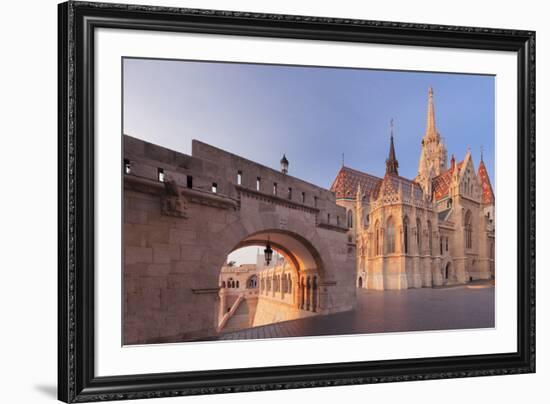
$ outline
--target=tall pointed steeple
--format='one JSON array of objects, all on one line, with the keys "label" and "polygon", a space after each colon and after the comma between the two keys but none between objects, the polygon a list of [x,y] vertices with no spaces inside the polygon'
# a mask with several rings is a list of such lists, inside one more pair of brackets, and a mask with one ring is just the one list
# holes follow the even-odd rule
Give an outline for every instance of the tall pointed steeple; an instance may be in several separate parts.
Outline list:
[{"label": "tall pointed steeple", "polygon": [[428,96],[427,121],[425,133],[422,142],[422,148],[419,162],[417,180],[421,182],[421,179],[428,181],[431,175],[438,175],[447,169],[447,152],[446,148],[436,127],[435,119],[434,96],[434,92],[432,87],[429,87]]},{"label": "tall pointed steeple", "polygon": [[390,147],[388,159],[386,161],[386,174],[391,175],[398,175],[398,162],[396,158],[395,152],[393,132],[393,119],[391,119],[390,126]]},{"label": "tall pointed steeple", "polygon": [[438,134],[436,128],[435,119],[435,115],[433,99],[433,88],[430,86],[428,94],[428,102],[427,121],[425,137],[427,139],[438,139]]}]

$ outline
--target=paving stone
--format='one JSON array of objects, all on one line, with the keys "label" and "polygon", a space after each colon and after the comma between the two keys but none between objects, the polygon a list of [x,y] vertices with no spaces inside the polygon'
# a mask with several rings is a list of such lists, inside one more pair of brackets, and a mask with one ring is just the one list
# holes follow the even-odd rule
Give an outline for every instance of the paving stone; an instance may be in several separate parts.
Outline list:
[{"label": "paving stone", "polygon": [[[494,311],[494,286],[487,284],[475,287],[464,285],[455,287],[411,289],[399,291],[374,291],[362,289],[357,291],[358,307],[352,311],[322,316],[315,316],[252,328],[222,335],[219,339],[247,339],[327,335],[362,334],[388,332],[489,328],[495,326]],[[478,310],[482,306],[485,310]]]}]

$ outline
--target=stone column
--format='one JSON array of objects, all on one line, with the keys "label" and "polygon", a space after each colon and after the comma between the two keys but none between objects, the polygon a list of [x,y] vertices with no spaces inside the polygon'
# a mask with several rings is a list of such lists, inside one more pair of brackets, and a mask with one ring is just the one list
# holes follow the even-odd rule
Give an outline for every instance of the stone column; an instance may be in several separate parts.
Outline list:
[{"label": "stone column", "polygon": [[312,290],[312,311],[315,312],[317,311],[318,299],[318,281],[316,276],[315,275],[313,279]]},{"label": "stone column", "polygon": [[306,310],[309,311],[311,310],[311,295],[312,297],[311,290],[312,292],[311,285],[311,278],[309,274],[308,276],[307,274],[305,287],[306,291]]},{"label": "stone column", "polygon": [[225,288],[221,288],[219,294],[219,307],[218,320],[218,324],[220,323],[226,311],[225,306],[226,308],[226,290]]}]

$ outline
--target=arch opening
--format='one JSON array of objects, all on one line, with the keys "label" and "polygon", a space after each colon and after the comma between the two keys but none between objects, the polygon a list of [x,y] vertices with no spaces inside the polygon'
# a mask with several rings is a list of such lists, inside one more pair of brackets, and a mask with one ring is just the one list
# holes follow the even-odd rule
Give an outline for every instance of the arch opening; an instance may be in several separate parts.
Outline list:
[{"label": "arch opening", "polygon": [[449,261],[444,264],[443,269],[443,283],[446,284],[452,283],[456,281],[454,272],[454,268],[452,264],[452,261]]},{"label": "arch opening", "polygon": [[[280,230],[267,230],[251,234],[238,242],[228,253],[225,262],[221,267],[219,278],[219,300],[216,308],[218,321],[217,328],[219,333],[229,332],[318,314],[322,312],[322,302],[321,289],[323,273],[323,266],[320,255],[309,241],[298,235]],[[268,244],[273,252],[272,259],[268,262],[264,252]],[[239,282],[240,287],[230,287],[234,282]]]}]

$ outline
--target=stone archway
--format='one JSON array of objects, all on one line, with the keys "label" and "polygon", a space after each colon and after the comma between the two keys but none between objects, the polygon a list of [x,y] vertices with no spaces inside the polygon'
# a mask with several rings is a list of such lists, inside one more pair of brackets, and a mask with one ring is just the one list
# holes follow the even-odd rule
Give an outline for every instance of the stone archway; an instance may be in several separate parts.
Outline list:
[{"label": "stone archway", "polygon": [[[217,334],[218,318],[212,308],[219,306],[220,272],[228,254],[237,247],[262,243],[267,240],[293,263],[299,274],[310,277],[310,291],[315,290],[316,311],[321,315],[350,310],[355,307],[356,275],[354,257],[347,253],[348,243],[344,208],[336,204],[333,192],[283,174],[194,140],[192,156],[175,152],[125,136],[125,157],[132,162],[132,171],[124,176],[124,224],[124,344],[175,342],[212,337]],[[260,190],[246,179],[262,177],[262,186]],[[166,182],[160,182],[157,175],[158,167],[163,167]],[[242,183],[238,183],[234,177],[239,170],[246,172]],[[279,190],[290,190],[278,195],[270,185],[277,183]],[[302,280],[297,277],[292,283],[299,291]],[[214,191],[211,186],[214,182],[217,186]]]},{"label": "stone archway", "polygon": [[257,275],[252,275],[246,279],[246,288],[249,289],[253,289],[257,287],[258,286],[258,282]]},{"label": "stone archway", "polygon": [[277,229],[266,229],[251,234],[239,242],[232,248],[230,252],[243,247],[250,246],[265,246],[268,240],[272,247],[292,263],[298,272],[303,272],[304,270],[313,269],[320,273],[324,273],[324,266],[322,256],[310,242],[298,234],[283,230]]},{"label": "stone archway", "polygon": [[[272,285],[274,281],[278,285],[276,291],[273,286],[269,291],[285,294],[285,290],[289,289],[292,294],[292,304],[296,309],[314,312],[323,312],[326,308],[324,297],[320,291],[324,282],[325,266],[321,255],[309,241],[296,234],[278,229],[270,229],[253,233],[238,243],[232,248],[231,252],[245,247],[256,246],[262,248],[269,242],[272,249],[284,257],[286,263],[284,273],[279,273],[274,277],[270,276],[267,284],[265,279],[268,270],[263,270],[258,274],[260,281],[259,297],[265,294],[261,284]],[[310,283],[309,294],[306,286],[308,279]],[[261,278],[265,278],[262,284]],[[303,282],[304,288],[300,288]]]}]

